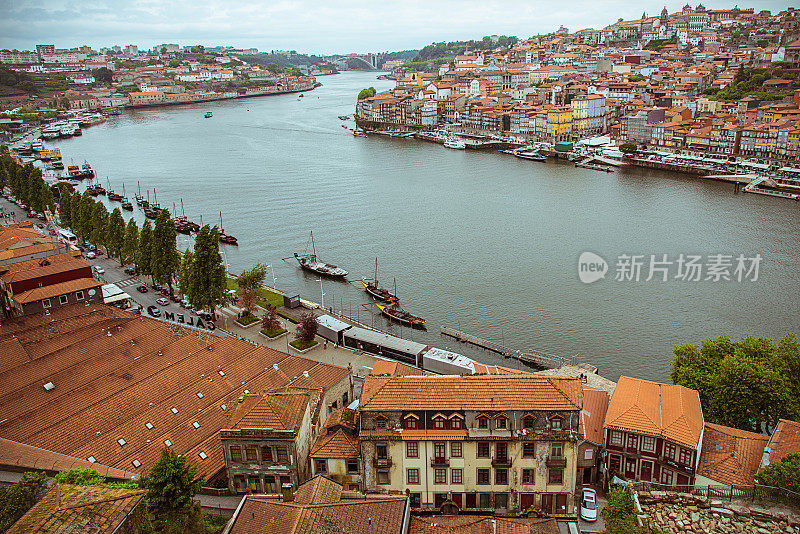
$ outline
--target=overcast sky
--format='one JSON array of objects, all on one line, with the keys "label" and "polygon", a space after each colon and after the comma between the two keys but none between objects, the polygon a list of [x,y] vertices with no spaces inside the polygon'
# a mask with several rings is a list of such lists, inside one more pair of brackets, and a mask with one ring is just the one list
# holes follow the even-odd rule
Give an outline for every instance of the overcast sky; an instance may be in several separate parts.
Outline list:
[{"label": "overcast sky", "polygon": [[[95,47],[134,43],[145,49],[161,43],[220,45],[257,48],[261,50],[292,49],[307,53],[362,52],[393,51],[419,48],[434,41],[466,40],[492,34],[516,35],[521,38],[556,30],[562,23],[572,31],[587,27],[600,28],[620,18],[638,18],[644,10],[649,15],[660,13],[665,1],[595,0],[548,1],[534,0],[402,0],[393,2],[361,0],[277,0],[262,2],[247,0],[197,0],[191,1],[155,0],[0,0],[0,48],[32,49],[38,43],[54,43],[58,49],[87,44]],[[739,5],[777,12],[789,6],[789,2],[761,0]],[[669,12],[678,11],[686,0],[666,2]],[[706,8],[728,8],[734,5],[712,3]]]}]

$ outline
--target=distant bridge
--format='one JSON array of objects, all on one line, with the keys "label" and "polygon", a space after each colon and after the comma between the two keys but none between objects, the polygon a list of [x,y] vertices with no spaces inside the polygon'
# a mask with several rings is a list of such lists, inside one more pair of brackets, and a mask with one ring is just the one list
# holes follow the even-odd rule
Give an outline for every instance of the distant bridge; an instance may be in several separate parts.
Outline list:
[{"label": "distant bridge", "polygon": [[336,64],[337,68],[346,69],[350,60],[355,60],[365,67],[369,70],[377,70],[378,66],[378,56],[371,53],[367,54],[351,54],[331,59]]}]

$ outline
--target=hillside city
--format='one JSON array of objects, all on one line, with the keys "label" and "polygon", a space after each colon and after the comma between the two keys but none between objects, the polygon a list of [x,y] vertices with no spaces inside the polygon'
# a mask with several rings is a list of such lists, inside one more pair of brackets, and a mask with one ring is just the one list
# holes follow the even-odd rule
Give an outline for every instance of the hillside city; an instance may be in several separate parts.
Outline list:
[{"label": "hillside city", "polygon": [[[133,203],[98,182],[80,191],[70,179],[96,178],[88,164],[71,166],[54,182],[48,172],[64,167],[60,150],[43,147],[51,123],[75,116],[88,124],[137,108],[314,91],[325,77],[364,63],[395,87],[379,93],[369,86],[353,98],[353,135],[417,136],[446,145],[457,136],[493,147],[529,147],[576,161],[687,170],[740,183],[731,169],[769,174],[764,193],[800,199],[800,23],[797,10],[711,9],[686,5],[681,10],[570,32],[568,28],[524,39],[491,35],[480,41],[435,44],[415,52],[310,57],[291,51],[161,44],[142,51],[136,45],[65,49],[42,43],[32,51],[0,50],[0,142],[0,532],[173,533],[501,533],[552,534],[590,532],[617,534],[700,532],[800,534],[800,344],[793,334],[778,340],[721,336],[674,345],[669,383],[627,376],[612,380],[590,363],[548,360],[548,354],[512,354],[505,347],[455,331],[450,336],[519,361],[500,366],[372,328],[326,302],[322,279],[343,276],[313,255],[290,258],[318,278],[322,303],[279,289],[270,266],[260,263],[234,276],[221,253],[238,240],[214,224],[198,225],[136,193]],[[368,294],[391,308],[399,298],[378,286],[376,258],[374,286],[360,279]],[[194,236],[192,250],[178,251],[178,233]],[[123,214],[135,208],[147,217],[143,225]],[[109,210],[99,197],[126,203]]]}]

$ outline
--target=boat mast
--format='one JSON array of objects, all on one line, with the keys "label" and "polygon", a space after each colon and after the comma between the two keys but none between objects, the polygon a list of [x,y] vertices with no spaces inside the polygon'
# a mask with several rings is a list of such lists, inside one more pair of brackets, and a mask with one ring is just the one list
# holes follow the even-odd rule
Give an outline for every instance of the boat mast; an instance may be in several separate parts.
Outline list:
[{"label": "boat mast", "polygon": [[316,256],[315,245],[313,235],[313,231],[312,229],[311,234],[312,250],[315,257],[316,260]]},{"label": "boat mast", "polygon": [[377,288],[378,284],[378,280],[377,276],[378,268],[378,258],[376,257],[375,263],[374,282]]},{"label": "boat mast", "polygon": [[222,219],[222,214],[220,210],[220,233],[224,234],[224,229]]},{"label": "boat mast", "polygon": [[137,179],[137,197],[140,198],[141,198],[140,189],[140,183]]},{"label": "boat mast", "polygon": [[150,205],[149,198],[149,190],[146,190],[147,196],[148,205]]},{"label": "boat mast", "polygon": [[182,208],[182,217],[186,218],[185,217],[185,215],[183,203],[182,197],[180,200]]}]

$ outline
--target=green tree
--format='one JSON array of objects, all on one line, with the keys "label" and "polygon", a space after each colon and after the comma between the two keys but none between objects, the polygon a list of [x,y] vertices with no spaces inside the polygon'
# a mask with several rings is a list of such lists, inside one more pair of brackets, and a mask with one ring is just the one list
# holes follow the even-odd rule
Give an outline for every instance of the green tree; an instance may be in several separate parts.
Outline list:
[{"label": "green tree", "polygon": [[626,142],[621,144],[619,148],[623,153],[628,154],[632,154],[636,152],[637,151],[637,147],[636,143],[630,142]]},{"label": "green tree", "polygon": [[150,221],[146,220],[143,224],[139,237],[139,244],[135,260],[137,271],[144,275],[151,275],[152,227]]},{"label": "green tree", "polygon": [[197,476],[197,468],[187,463],[186,455],[179,455],[170,447],[165,446],[161,450],[160,460],[139,481],[140,486],[148,490],[147,497],[148,505],[158,521],[167,521],[176,519],[189,510],[194,496],[199,490],[205,480],[204,476]]},{"label": "green tree", "polygon": [[257,292],[263,283],[267,273],[267,266],[258,262],[255,266],[248,270],[243,271],[237,280],[237,284],[241,291],[242,303],[247,314],[251,314],[256,303],[258,294]]},{"label": "green tree", "polygon": [[71,195],[70,206],[70,228],[77,236],[80,232],[81,204],[82,198],[80,194],[76,191]]},{"label": "green tree", "polygon": [[113,72],[106,67],[101,67],[96,69],[92,69],[92,74],[96,82],[107,84],[111,84],[113,80]]},{"label": "green tree", "polygon": [[49,185],[40,178],[41,194],[41,203],[42,209],[39,211],[43,212],[46,210],[53,212],[55,205],[53,191],[50,185]]},{"label": "green tree", "polygon": [[191,250],[187,248],[182,257],[178,280],[179,290],[182,295],[188,300],[191,284],[192,271],[194,262],[194,254]]},{"label": "green tree", "polygon": [[135,220],[131,217],[128,222],[125,231],[123,243],[122,260],[124,264],[129,264],[135,261],[136,253],[139,243],[139,230]]},{"label": "green tree", "polygon": [[57,473],[53,480],[53,484],[66,484],[83,485],[102,486],[106,484],[105,477],[96,470],[89,468],[84,469],[74,468]]},{"label": "green tree", "polygon": [[115,208],[109,218],[106,228],[106,239],[107,247],[111,256],[115,257],[119,260],[121,265],[125,263],[122,257],[126,226],[120,208]]},{"label": "green tree", "polygon": [[93,216],[95,203],[96,203],[88,192],[84,192],[81,197],[80,204],[80,216],[78,224],[81,239],[85,241],[90,239],[92,231],[94,227],[94,221]]},{"label": "green tree", "polygon": [[784,488],[796,493],[800,493],[800,453],[797,452],[786,455],[777,463],[771,463],[756,475],[756,480],[758,484]]},{"label": "green tree", "polygon": [[608,493],[608,504],[603,514],[606,526],[605,531],[606,534],[633,534],[645,531],[639,528],[636,519],[635,505],[631,491],[628,487],[617,486]]},{"label": "green tree", "polygon": [[197,309],[207,310],[213,315],[217,306],[225,302],[226,274],[219,251],[219,233],[216,226],[212,227],[205,225],[198,232],[195,240],[194,255],[189,284],[188,299],[191,305]]},{"label": "green tree", "polygon": [[0,486],[0,532],[5,532],[29,510],[33,505],[37,503],[46,492],[48,487],[46,474],[41,472],[26,472],[16,484],[9,486]]},{"label": "green tree", "polygon": [[363,89],[359,92],[358,99],[359,100],[360,100],[374,96],[377,94],[376,90],[373,86],[368,88]]},{"label": "green tree", "polygon": [[162,209],[156,220],[152,239],[150,264],[151,274],[155,283],[169,286],[171,291],[173,282],[179,266],[179,256],[176,248],[177,238],[174,222],[170,217],[168,211]]},{"label": "green tree", "polygon": [[703,340],[699,346],[688,344],[679,345],[674,348],[671,376],[674,383],[698,390],[706,421],[756,432],[771,431],[781,418],[794,419],[800,411],[800,390],[796,387],[799,379],[795,376],[789,377],[788,373],[797,370],[800,360],[800,348],[794,336],[786,336],[777,347],[769,339],[747,336],[735,342],[723,334],[720,338]]},{"label": "green tree", "polygon": [[109,249],[109,242],[107,230],[109,217],[106,207],[100,202],[94,202],[91,221],[91,233],[88,239],[98,247],[104,245],[108,254]]}]

